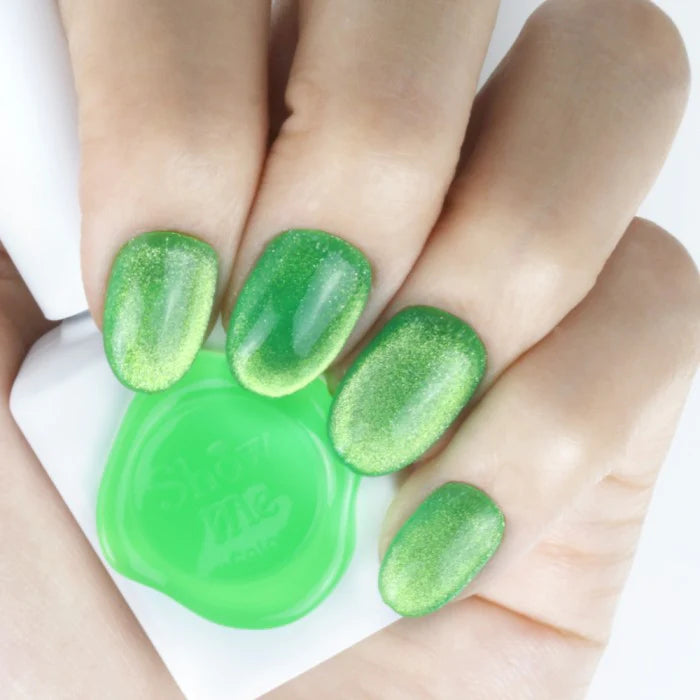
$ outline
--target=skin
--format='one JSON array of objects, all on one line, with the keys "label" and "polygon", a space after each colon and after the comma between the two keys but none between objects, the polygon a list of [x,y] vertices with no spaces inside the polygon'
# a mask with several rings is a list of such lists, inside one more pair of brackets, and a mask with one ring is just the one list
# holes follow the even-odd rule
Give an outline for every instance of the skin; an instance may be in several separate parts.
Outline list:
[{"label": "skin", "polygon": [[[495,0],[457,0],[437,3],[304,0],[297,33],[291,3],[274,6],[270,110],[265,76],[267,9],[265,2],[102,0],[90,3],[61,1],[79,95],[82,148],[83,268],[90,307],[99,322],[108,271],[117,249],[138,230],[193,230],[215,247],[221,259],[219,297],[225,317],[256,256],[271,236],[292,225],[337,232],[368,254],[376,279],[368,305],[335,370],[338,376],[382,322],[405,305],[432,304],[463,318],[477,329],[489,352],[489,369],[477,402],[429,457],[408,473],[385,522],[380,551],[428,493],[447,481],[467,481],[490,494],[508,521],[502,547],[459,600],[424,618],[401,621],[276,690],[278,697],[365,697],[582,698],[605,643],[652,489],[697,363],[700,340],[700,283],[695,266],[675,239],[651,223],[632,218],[661,166],[685,107],[689,77],[684,48],[675,28],[657,8],[641,0],[549,0],[531,18],[509,55],[472,105],[477,77],[497,8]],[[46,326],[6,259],[0,279],[0,454],[4,488],[0,490],[1,659],[0,684],[14,696],[94,697],[109,688],[114,697],[175,697],[179,692],[10,418],[6,398],[22,356]],[[284,86],[290,117],[279,108]]]}]

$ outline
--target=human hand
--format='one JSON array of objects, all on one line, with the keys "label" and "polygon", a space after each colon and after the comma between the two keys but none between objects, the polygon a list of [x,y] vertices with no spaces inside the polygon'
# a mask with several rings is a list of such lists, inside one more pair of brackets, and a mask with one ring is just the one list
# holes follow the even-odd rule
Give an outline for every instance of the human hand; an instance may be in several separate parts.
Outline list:
[{"label": "human hand", "polygon": [[[84,269],[90,306],[99,321],[111,262],[120,246],[137,232],[158,229],[186,231],[210,243],[220,256],[218,294],[226,315],[263,245],[277,232],[295,225],[335,232],[365,253],[375,273],[372,295],[335,370],[342,374],[360,344],[403,307],[421,303],[447,310],[474,326],[487,347],[490,361],[479,404],[455,426],[449,443],[408,476],[388,516],[384,546],[431,491],[447,482],[468,482],[487,492],[506,514],[506,534],[500,550],[467,592],[472,596],[425,619],[402,622],[293,682],[306,695],[318,683],[340,683],[352,695],[368,684],[367,660],[383,674],[370,682],[377,695],[391,686],[435,688],[435,695],[482,692],[484,697],[571,697],[585,685],[605,635],[650,488],[697,359],[698,274],[678,246],[649,223],[635,221],[614,254],[609,257],[661,165],[686,100],[687,72],[682,46],[667,19],[645,2],[550,2],[535,15],[502,66],[477,99],[460,161],[456,163],[496,3],[356,3],[342,8],[344,24],[338,23],[340,2],[307,2],[287,95],[292,112],[267,154],[265,150],[264,3],[179,3],[177,15],[162,4],[120,3],[62,2],[80,99],[83,154]],[[279,128],[279,90],[292,46],[285,41],[273,64],[272,132]],[[286,27],[283,9],[277,29]]]}]

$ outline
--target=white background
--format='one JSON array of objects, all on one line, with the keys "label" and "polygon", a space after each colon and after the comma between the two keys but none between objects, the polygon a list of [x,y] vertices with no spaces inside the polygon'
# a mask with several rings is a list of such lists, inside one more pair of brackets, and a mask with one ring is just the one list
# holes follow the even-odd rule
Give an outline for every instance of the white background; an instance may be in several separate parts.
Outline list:
[{"label": "white background", "polygon": [[[696,377],[680,426],[660,477],[643,532],[639,550],[619,608],[610,645],[602,661],[587,700],[699,700],[700,694],[700,380]],[[700,84],[694,84],[683,125],[658,181],[643,206],[640,214],[655,221],[678,237],[700,264]],[[527,16],[540,3],[536,0],[503,0],[497,26],[484,73],[490,72],[517,34]],[[700,81],[700,7],[697,0],[657,0],[657,4],[672,17],[684,36],[696,81]]]}]

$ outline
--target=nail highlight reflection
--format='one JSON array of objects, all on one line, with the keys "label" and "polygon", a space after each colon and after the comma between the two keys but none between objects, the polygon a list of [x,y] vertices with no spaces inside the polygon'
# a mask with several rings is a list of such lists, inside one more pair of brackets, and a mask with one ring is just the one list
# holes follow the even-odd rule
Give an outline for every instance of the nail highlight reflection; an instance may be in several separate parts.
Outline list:
[{"label": "nail highlight reflection", "polygon": [[269,396],[287,395],[303,387],[324,371],[342,348],[364,308],[371,286],[371,270],[368,262],[361,252],[338,237],[316,230],[298,229],[281,233],[267,245],[241,291],[230,321],[227,342],[227,355],[231,369],[238,380],[248,389]]}]

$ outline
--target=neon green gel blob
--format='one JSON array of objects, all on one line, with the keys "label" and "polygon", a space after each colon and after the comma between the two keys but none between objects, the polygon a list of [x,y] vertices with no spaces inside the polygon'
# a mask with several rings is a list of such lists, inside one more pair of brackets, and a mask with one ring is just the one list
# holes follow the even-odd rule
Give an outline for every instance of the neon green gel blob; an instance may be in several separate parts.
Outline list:
[{"label": "neon green gel blob", "polygon": [[107,561],[120,573],[165,593],[205,618],[229,626],[260,629],[291,623],[313,609],[333,589],[348,565],[354,545],[354,503],[359,479],[335,457],[326,437],[326,421],[331,400],[325,385],[319,378],[295,394],[273,399],[248,392],[233,379],[222,352],[201,351],[185,376],[164,393],[136,395],[130,404],[109,455],[98,496],[97,523],[100,542]]}]

